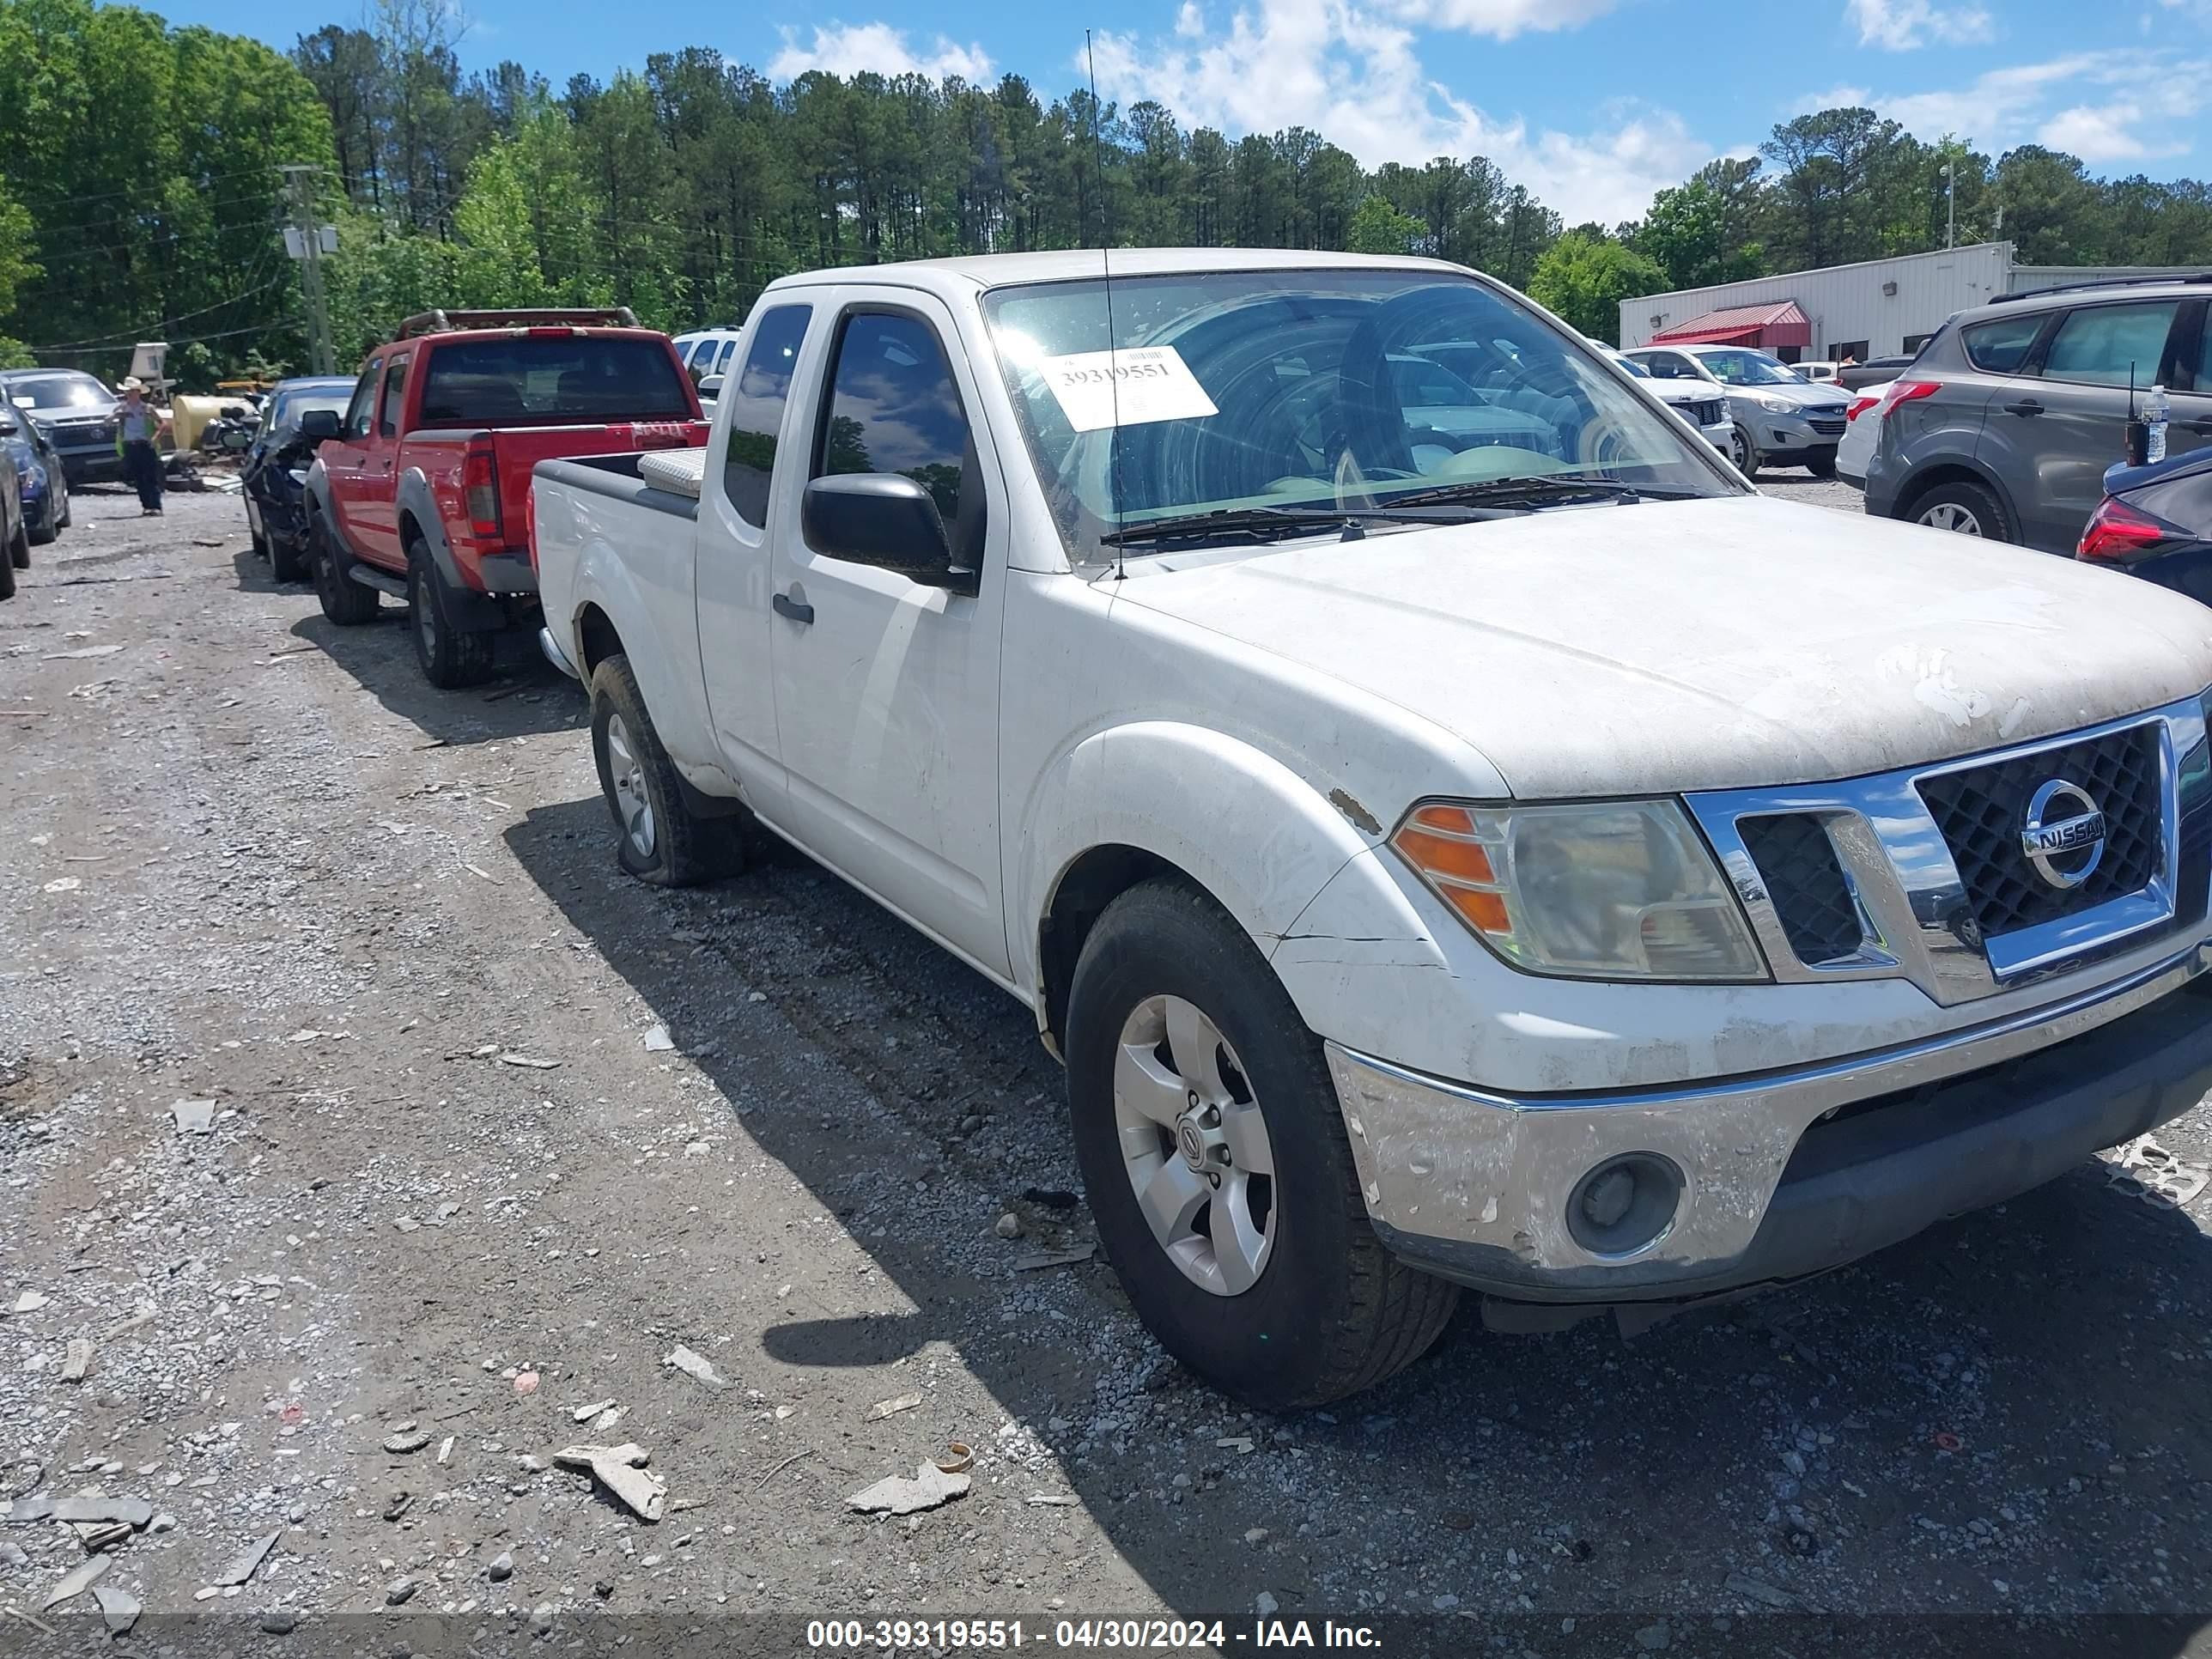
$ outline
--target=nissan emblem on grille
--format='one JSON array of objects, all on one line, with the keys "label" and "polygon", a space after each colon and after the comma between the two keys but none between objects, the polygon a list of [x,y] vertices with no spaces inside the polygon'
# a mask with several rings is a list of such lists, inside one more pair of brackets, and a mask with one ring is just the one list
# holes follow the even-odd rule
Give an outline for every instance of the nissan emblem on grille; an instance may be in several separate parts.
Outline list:
[{"label": "nissan emblem on grille", "polygon": [[[2054,888],[2070,889],[2078,886],[2096,870],[2105,850],[2106,827],[2104,814],[2082,788],[2060,778],[2044,782],[2031,798],[2021,829],[2021,850],[2038,873]],[[2074,867],[2062,867],[2061,860],[2074,861]]]}]

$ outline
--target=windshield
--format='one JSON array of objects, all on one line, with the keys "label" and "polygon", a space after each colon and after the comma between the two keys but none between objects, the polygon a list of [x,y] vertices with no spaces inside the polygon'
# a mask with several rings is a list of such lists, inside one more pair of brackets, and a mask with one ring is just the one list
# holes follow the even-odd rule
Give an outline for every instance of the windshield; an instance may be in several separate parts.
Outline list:
[{"label": "windshield", "polygon": [[1620,382],[1594,354],[1505,295],[1474,280],[1415,269],[1172,273],[1114,279],[1110,302],[1117,360],[1109,369],[1107,292],[1098,281],[1028,284],[987,294],[985,309],[1024,438],[1071,554],[1079,561],[1107,556],[1105,537],[1202,512],[1370,510],[1443,487],[1566,476],[1654,488],[1669,494],[1725,495],[1737,490],[1672,422]]},{"label": "windshield", "polygon": [[9,399],[18,405],[43,410],[84,407],[104,410],[114,403],[114,397],[98,380],[88,374],[72,374],[20,378],[9,382]]},{"label": "windshield", "polygon": [[1784,384],[1803,384],[1803,380],[1786,364],[1763,353],[1743,349],[1703,351],[1695,355],[1718,380],[1730,386]]},{"label": "windshield", "polygon": [[564,335],[556,337],[526,336],[442,342],[432,351],[420,417],[425,426],[495,425],[576,420],[689,421],[694,409],[671,350],[661,340],[618,336]]},{"label": "windshield", "polygon": [[351,386],[348,386],[328,391],[303,391],[280,394],[271,401],[270,412],[264,424],[264,430],[283,424],[296,425],[306,412],[313,410],[325,410],[342,416],[349,404]]},{"label": "windshield", "polygon": [[1615,356],[1611,359],[1616,365],[1637,379],[1652,379],[1650,370],[1642,364],[1625,356]]}]

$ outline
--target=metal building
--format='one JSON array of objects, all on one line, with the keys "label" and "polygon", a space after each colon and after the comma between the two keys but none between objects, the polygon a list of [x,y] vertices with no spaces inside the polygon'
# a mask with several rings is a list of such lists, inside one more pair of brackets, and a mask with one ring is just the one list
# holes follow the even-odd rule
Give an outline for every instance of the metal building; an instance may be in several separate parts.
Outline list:
[{"label": "metal building", "polygon": [[2193,269],[2037,267],[2015,265],[2014,243],[1999,241],[1763,277],[1623,301],[1620,307],[1620,341],[1624,349],[1677,339],[1761,346],[1786,361],[1855,360],[1911,352],[1954,313],[1985,302],[1995,295],[2056,284],[2166,274],[2191,274]]}]

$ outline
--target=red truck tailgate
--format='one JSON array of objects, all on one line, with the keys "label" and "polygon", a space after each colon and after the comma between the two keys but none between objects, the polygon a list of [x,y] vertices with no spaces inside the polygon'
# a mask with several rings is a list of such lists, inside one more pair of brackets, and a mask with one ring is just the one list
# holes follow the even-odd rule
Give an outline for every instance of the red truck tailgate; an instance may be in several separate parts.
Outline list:
[{"label": "red truck tailgate", "polygon": [[506,541],[517,548],[525,544],[524,512],[529,498],[532,471],[538,461],[665,448],[704,447],[712,427],[704,420],[678,422],[632,422],[585,425],[495,428],[489,434],[494,446]]}]

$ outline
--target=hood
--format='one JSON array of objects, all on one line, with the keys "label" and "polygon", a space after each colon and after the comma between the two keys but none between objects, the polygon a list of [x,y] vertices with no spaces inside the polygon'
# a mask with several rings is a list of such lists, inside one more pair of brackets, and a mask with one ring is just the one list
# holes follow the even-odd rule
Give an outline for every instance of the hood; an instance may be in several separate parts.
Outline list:
[{"label": "hood", "polygon": [[2212,611],[2147,582],[2045,555],[1907,525],[1753,496],[1572,509],[1239,556],[1133,562],[1119,597],[1259,648],[1404,707],[1482,751],[1522,799],[1656,793],[1831,781],[1946,759],[2065,732],[2193,696],[2212,683]]},{"label": "hood", "polygon": [[1641,383],[1663,402],[1676,406],[1695,403],[1718,403],[1725,401],[1728,389],[1703,380],[1656,378]]},{"label": "hood", "polygon": [[1794,381],[1790,383],[1724,387],[1731,395],[1755,397],[1778,397],[1807,408],[1832,407],[1838,410],[1847,408],[1851,395],[1833,384]]}]

